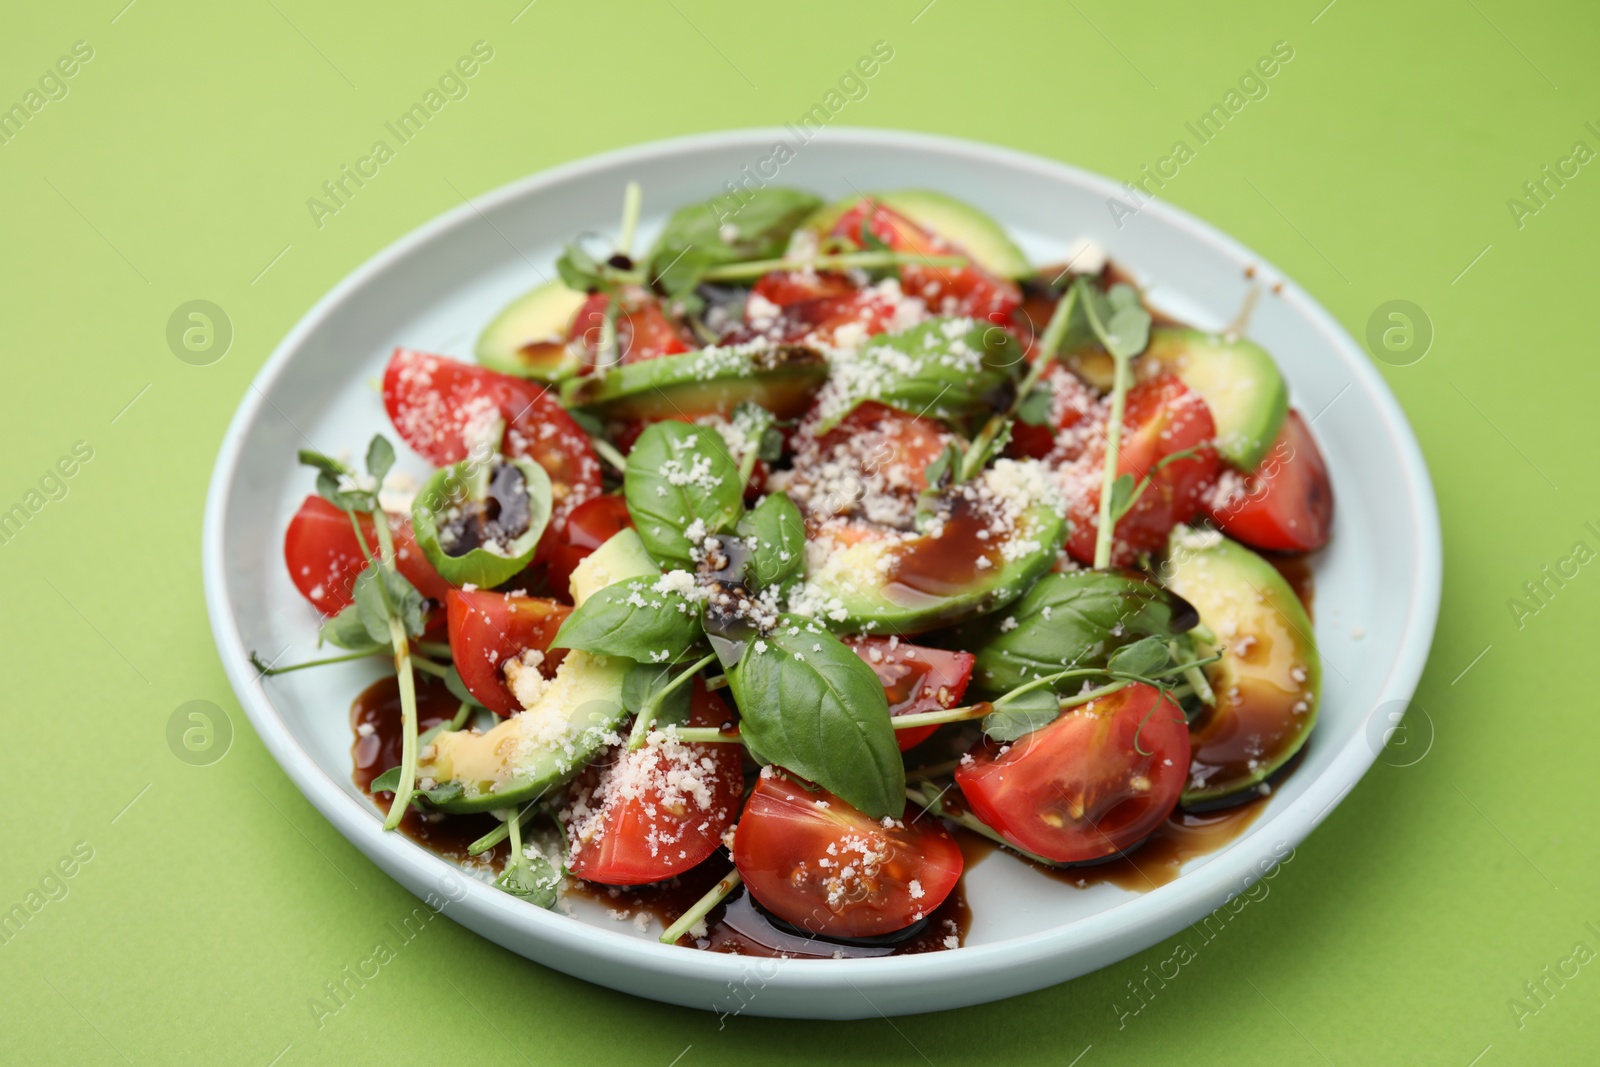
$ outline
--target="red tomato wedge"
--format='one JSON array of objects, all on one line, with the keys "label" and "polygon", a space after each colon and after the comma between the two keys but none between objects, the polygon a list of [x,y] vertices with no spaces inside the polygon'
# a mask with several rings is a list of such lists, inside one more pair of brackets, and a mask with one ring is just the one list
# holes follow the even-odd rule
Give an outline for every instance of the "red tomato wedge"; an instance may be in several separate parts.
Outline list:
[{"label": "red tomato wedge", "polygon": [[942,454],[951,436],[939,421],[904,413],[874,401],[867,401],[858,405],[835,427],[816,440],[817,455],[824,462],[833,460],[858,466],[866,479],[892,471],[897,472],[895,488],[916,494],[927,488],[926,468]]},{"label": "red tomato wedge", "polygon": [[[970,316],[1008,325],[1013,311],[1021,304],[1022,296],[1017,284],[998,278],[970,263],[959,268],[905,264],[899,268],[904,294],[923,298],[932,314]],[[865,199],[838,219],[830,233],[860,245],[863,228],[894,251],[928,256],[961,255],[962,249],[888,208]]]},{"label": "red tomato wedge", "polygon": [[[285,560],[291,579],[299,591],[323,614],[333,616],[352,602],[352,585],[367,562],[346,513],[322,497],[309,494],[291,521],[285,534]],[[434,569],[413,540],[409,519],[391,514],[389,520],[395,543],[396,567],[424,596],[442,602],[452,587]],[[361,517],[362,533],[370,550],[380,550],[371,518]]]},{"label": "red tomato wedge", "polygon": [[[570,869],[580,878],[608,885],[639,885],[665,880],[698,865],[713,853],[736,816],[743,787],[741,746],[734,744],[681,743],[660,732],[638,751],[616,753],[611,763],[592,765],[578,778],[563,816],[571,844]],[[718,727],[730,717],[726,705],[697,678],[692,683],[690,726]]]},{"label": "red tomato wedge", "polygon": [[[1200,510],[1218,475],[1221,462],[1211,442],[1215,435],[1214,421],[1203,399],[1173,375],[1162,375],[1133,386],[1127,397],[1117,471],[1132,476],[1136,485],[1148,475],[1151,481],[1131,510],[1117,523],[1111,556],[1112,566],[1132,565],[1140,554],[1152,552],[1164,546],[1173,527],[1190,519]],[[1094,563],[1106,439],[1098,434],[1068,470],[1070,533],[1067,546],[1072,557],[1085,564]],[[1158,467],[1165,459],[1193,449],[1193,454]]]},{"label": "red tomato wedge", "polygon": [[[975,660],[973,654],[925,647],[896,638],[857,636],[846,640],[847,645],[872,668],[885,690],[891,716],[920,714],[958,706],[967,688]],[[905,751],[929,737],[939,727],[928,726],[895,731],[900,751]]]},{"label": "red tomato wedge", "polygon": [[[828,344],[843,343],[854,345],[868,337],[920,321],[926,316],[921,303],[906,304],[897,290],[845,288],[837,293],[819,285],[821,295],[763,307],[753,299],[746,305],[746,322],[723,339],[723,343],[737,343],[762,338],[780,343]],[[797,288],[786,285],[780,295],[788,297],[797,295]]]},{"label": "red tomato wedge", "polygon": [[823,789],[809,788],[769,767],[763,771],[738,823],[733,850],[735,865],[754,899],[778,917],[812,934],[838,938],[866,938],[892,933],[919,921],[936,909],[954,888],[964,867],[960,847],[934,818],[925,815],[912,821],[882,824]]},{"label": "red tomato wedge", "polygon": [[1156,688],[1138,683],[1066,712],[1054,722],[1007,745],[981,744],[955,772],[955,780],[972,812],[1014,846],[1056,863],[1079,863],[1109,858],[1134,847],[1161,825],[1176,806],[1188,777],[1190,741],[1183,711]]},{"label": "red tomato wedge", "polygon": [[857,289],[846,274],[827,271],[772,271],[758,280],[751,293],[779,307],[786,307],[793,304],[825,297],[850,295]]},{"label": "red tomato wedge", "polygon": [[1301,552],[1321,548],[1330,537],[1334,506],[1333,495],[1327,465],[1308,426],[1298,412],[1291,409],[1273,447],[1254,473],[1232,482],[1232,492],[1217,494],[1208,512],[1225,533],[1255,548],[1272,551]]},{"label": "red tomato wedge", "polygon": [[631,528],[633,523],[623,498],[615,495],[603,495],[589,499],[572,510],[560,530],[559,537],[549,551],[549,587],[557,596],[568,596],[571,574],[580,562],[611,537],[625,528]]},{"label": "red tomato wedge", "polygon": [[601,466],[586,435],[562,407],[557,397],[537,383],[410,349],[396,348],[382,381],[385,407],[399,435],[409,446],[438,467],[466,459],[473,428],[501,418],[507,424],[501,448],[507,456],[528,456],[547,470],[552,483],[555,517],[564,518],[568,510],[601,491]]},{"label": "red tomato wedge", "polygon": [[447,599],[448,638],[454,663],[468,691],[486,707],[504,718],[524,709],[506,683],[502,665],[531,649],[546,654],[538,670],[550,678],[566,651],[549,652],[549,645],[573,608],[551,600],[489,591],[452,590]]},{"label": "red tomato wedge", "polygon": [[[685,352],[696,346],[666,315],[652,295],[640,290],[624,293],[615,324],[617,349],[622,364]],[[591,368],[595,363],[604,327],[605,316],[611,297],[603,293],[595,293],[579,308],[569,327],[568,340],[578,343],[586,354],[586,361]]]}]

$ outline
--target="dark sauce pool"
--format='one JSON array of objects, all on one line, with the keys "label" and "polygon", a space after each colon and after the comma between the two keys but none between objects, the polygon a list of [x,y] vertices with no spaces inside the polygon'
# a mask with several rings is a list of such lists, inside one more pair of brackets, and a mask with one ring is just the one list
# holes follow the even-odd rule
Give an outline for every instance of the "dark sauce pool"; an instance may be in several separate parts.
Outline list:
[{"label": "dark sauce pool", "polygon": [[[388,791],[371,792],[370,783],[385,771],[400,764],[403,743],[402,716],[398,679],[392,676],[376,681],[359,695],[351,708],[350,721],[355,736],[352,748],[353,782],[386,813],[394,796]],[[487,814],[462,816],[422,815],[413,809],[406,812],[398,830],[438,854],[468,867],[503,867],[509,848],[503,843],[475,858],[466,851],[471,843],[497,826],[499,821]],[[460,704],[443,683],[419,673],[416,678],[419,734],[440,723],[454,719]],[[363,725],[373,728],[363,736]]]}]

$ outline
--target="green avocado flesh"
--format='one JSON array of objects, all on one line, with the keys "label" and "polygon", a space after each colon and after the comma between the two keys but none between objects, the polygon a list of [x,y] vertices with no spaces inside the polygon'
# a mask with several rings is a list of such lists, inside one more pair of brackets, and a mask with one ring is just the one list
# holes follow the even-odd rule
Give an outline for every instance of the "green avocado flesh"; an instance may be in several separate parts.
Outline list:
[{"label": "green avocado flesh", "polygon": [[1023,594],[1054,563],[1067,526],[1053,503],[1040,502],[1024,509],[1009,540],[1014,558],[1007,559],[1002,541],[975,537],[986,521],[961,505],[954,509],[936,534],[900,541],[890,537],[867,537],[848,545],[834,544],[823,567],[814,568],[806,591],[819,599],[818,620],[839,633],[914,634],[965,621],[996,610]]},{"label": "green avocado flesh", "polygon": [[[898,213],[960,248],[980,267],[991,274],[1008,278],[1022,278],[1031,272],[1030,264],[997,221],[973,206],[941,193],[922,189],[867,194],[869,198]],[[852,197],[829,205],[819,210],[805,226],[819,234],[825,233],[849,210],[860,202],[861,197]]]},{"label": "green avocado flesh", "polygon": [[[531,708],[502,721],[484,733],[445,731],[436,736],[417,768],[418,779],[431,778],[439,783],[460,782],[462,792],[438,805],[444,811],[458,813],[505,809],[536,798],[569,780],[588,763],[611,738],[628,715],[622,702],[622,684],[633,661],[572,651],[567,654]],[[619,581],[659,574],[635,532],[629,528],[614,536],[582,562],[572,576],[572,593],[578,605],[599,589]]]},{"label": "green avocado flesh", "polygon": [[1287,386],[1270,354],[1251,342],[1188,329],[1160,328],[1152,330],[1149,345],[1140,362],[1140,374],[1172,373],[1204,399],[1215,422],[1217,451],[1229,462],[1244,471],[1253,471],[1276,439],[1288,410]]},{"label": "green avocado flesh", "polygon": [[1215,645],[1197,639],[1197,650],[1203,657],[1222,652],[1222,659],[1204,669],[1217,702],[1204,710],[1190,728],[1192,752],[1189,780],[1180,802],[1185,806],[1209,806],[1232,796],[1242,801],[1300,750],[1315,724],[1320,698],[1320,663],[1310,618],[1289,584],[1271,564],[1245,547],[1214,532],[1179,528],[1172,537],[1168,588],[1197,608],[1202,626],[1215,636]]},{"label": "green avocado flesh", "polygon": [[821,353],[806,346],[754,343],[735,346],[717,346],[620,365],[600,374],[567,382],[562,397],[568,407],[580,407],[601,418],[654,420],[711,414],[729,414],[744,401],[758,404],[780,419],[796,418],[807,410],[815,393],[828,376],[828,363]]},{"label": "green avocado flesh", "polygon": [[545,381],[552,381],[575,373],[582,361],[565,343],[571,319],[587,298],[585,294],[568,288],[559,282],[551,282],[538,287],[509,304],[485,329],[476,342],[475,357],[480,364],[498,372]]}]

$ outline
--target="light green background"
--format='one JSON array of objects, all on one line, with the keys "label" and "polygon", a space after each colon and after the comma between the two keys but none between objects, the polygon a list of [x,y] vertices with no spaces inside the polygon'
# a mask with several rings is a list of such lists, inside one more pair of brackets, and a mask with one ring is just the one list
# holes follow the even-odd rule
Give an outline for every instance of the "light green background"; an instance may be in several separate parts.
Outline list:
[{"label": "light green background", "polygon": [[[80,38],[95,56],[0,154],[1,511],[15,503],[80,439],[95,455],[0,553],[0,637],[8,740],[0,908],[19,902],[78,841],[94,856],[0,953],[0,1058],[10,1062],[598,1062],[913,1062],[1481,1064],[1596,1062],[1600,965],[1585,966],[1520,1025],[1508,1002],[1582,940],[1600,950],[1600,852],[1593,636],[1600,621],[1600,564],[1589,563],[1519,628],[1506,602],[1600,523],[1593,441],[1597,370],[1592,336],[1600,169],[1590,163],[1519,229],[1505,202],[1600,123],[1593,4],[1467,0],[1121,4],[1097,0],[1014,8],[962,0],[766,5],[663,0],[620,6],[548,0],[413,6],[249,0],[236,4],[103,0],[93,4],[12,6],[0,37],[0,105],[10,105]],[[1125,179],[1159,157],[1279,39],[1296,57],[1166,189],[1168,198],[1258,249],[1304,284],[1359,338],[1379,304],[1403,297],[1424,307],[1437,336],[1421,363],[1382,368],[1411,418],[1436,479],[1445,532],[1444,612],[1418,700],[1437,730],[1428,755],[1411,767],[1378,764],[1254,902],[1121,1029],[1111,1006],[1174,942],[1060,988],[961,1012],[834,1025],[726,1019],[634,999],[544,970],[445,921],[435,922],[320,1030],[306,1003],[416,903],[322,821],[262,750],[226,683],[207,628],[197,556],[206,480],[227,420],[269,351],[316,298],[381,246],[470,196],[559,162],[665,135],[787,121],[805,112],[879,38],[896,56],[836,122],[952,133],[1029,150]],[[319,231],[304,202],[479,38],[496,52],[471,87]],[[163,334],[173,308],[198,297],[225,307],[237,333],[226,359],[200,368],[174,359]],[[231,752],[211,767],[180,763],[164,734],[173,709],[194,698],[221,704],[236,726]]]}]

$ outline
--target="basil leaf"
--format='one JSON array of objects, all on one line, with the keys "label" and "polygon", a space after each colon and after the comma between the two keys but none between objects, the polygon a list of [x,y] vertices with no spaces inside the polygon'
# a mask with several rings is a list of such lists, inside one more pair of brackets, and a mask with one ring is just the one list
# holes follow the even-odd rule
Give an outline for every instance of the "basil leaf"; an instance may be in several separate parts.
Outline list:
[{"label": "basil leaf", "polygon": [[1008,407],[1013,373],[1025,360],[1012,334],[999,326],[972,318],[934,318],[911,328],[869,339],[857,355],[836,366],[832,381],[819,397],[822,418],[815,432],[821,434],[834,427],[861,402],[873,400],[910,413],[951,421],[960,421]]},{"label": "basil leaf", "polygon": [[[452,780],[440,784],[430,790],[424,790],[416,786],[412,794],[413,799],[420,798],[435,806],[445,803],[459,796],[464,789],[459,781]],[[389,792],[396,792],[400,784],[402,767],[396,765],[371,781],[368,793]]]},{"label": "basil leaf", "polygon": [[802,576],[805,568],[805,524],[798,507],[784,494],[775,492],[767,496],[762,502],[739,521],[736,531],[750,552],[745,572],[746,584],[756,591],[774,585],[785,591]]},{"label": "basil leaf", "polygon": [[1123,473],[1114,480],[1112,488],[1110,508],[1112,526],[1120,521],[1132,507],[1135,482],[1131,473]]},{"label": "basil leaf", "polygon": [[563,283],[569,288],[579,292],[593,293],[603,288],[605,283],[598,260],[579,244],[575,242],[566,246],[556,262],[557,271]]},{"label": "basil leaf", "polygon": [[369,445],[365,462],[368,472],[380,487],[387,474],[392,468],[396,458],[393,446],[382,434],[374,435]]},{"label": "basil leaf", "polygon": [[904,809],[904,769],[890,720],[884,689],[873,670],[844,644],[807,618],[783,614],[772,632],[748,645],[737,666],[728,672],[731,690],[740,710],[741,733],[751,749],[763,762],[773,763],[832,792],[870,817],[900,816]]},{"label": "basil leaf", "polygon": [[707,269],[727,264],[782,256],[794,231],[823,203],[814,194],[783,187],[770,186],[680,207],[669,219],[645,260],[646,280],[673,297],[693,289]]},{"label": "basil leaf", "polygon": [[[393,607],[407,634],[414,637],[421,635],[425,627],[425,600],[404,576],[383,567],[370,564],[355,580],[353,588],[354,605],[358,610],[360,620],[373,641],[381,646],[390,646],[392,642],[389,626],[389,604]],[[385,591],[388,595],[388,605],[384,599]]]},{"label": "basil leaf", "polygon": [[1165,639],[1159,636],[1149,636],[1122,647],[1110,656],[1107,665],[1108,669],[1121,673],[1148,678],[1172,666],[1171,654]]},{"label": "basil leaf", "polygon": [[681,660],[689,650],[698,646],[705,636],[697,608],[684,595],[659,589],[660,579],[638,578],[609,585],[592,595],[566,618],[552,643],[553,648],[579,649],[593,654],[622,656],[643,664],[669,663]]},{"label": "basil leaf", "polygon": [[319,642],[324,642],[352,652],[372,651],[377,652],[391,647],[386,622],[383,641],[374,641],[365,626],[359,607],[352,603],[324,623],[319,632]]},{"label": "basil leaf", "polygon": [[[1148,579],[1130,572],[1078,571],[1047,575],[1014,605],[997,628],[993,616],[957,629],[952,645],[975,653],[974,682],[985,692],[1006,692],[1039,677],[1073,668],[1104,667],[1114,651],[1147,636],[1169,637],[1191,629],[1198,621],[1197,611],[1186,601]],[[1062,684],[1077,687],[1078,679]]]},{"label": "basil leaf", "polygon": [[[562,875],[543,855],[528,856],[525,852],[522,856],[512,858],[503,874],[494,883],[496,888],[548,910],[555,907]],[[512,818],[518,817],[514,812]]]},{"label": "basil leaf", "polygon": [[[675,676],[667,667],[636,662],[624,675],[621,691],[621,699],[625,710],[632,715],[639,715],[652,695],[672,682]],[[679,686],[667,695],[656,708],[656,725],[683,725],[687,723],[691,708],[690,701],[692,682]]]},{"label": "basil leaf", "polygon": [[1060,698],[1054,690],[1042,687],[1021,694],[1001,705],[983,719],[983,730],[988,737],[998,742],[1010,742],[1054,722],[1060,713]]},{"label": "basil leaf", "polygon": [[[640,537],[656,562],[693,570],[703,536],[731,531],[742,511],[743,486],[738,467],[726,451],[721,436],[715,430],[676,421],[655,422],[643,432],[628,455],[624,478],[624,497]],[[702,529],[693,541],[685,534],[698,520]]]},{"label": "basil leaf", "polygon": [[350,482],[353,476],[351,471],[339,461],[310,449],[302,449],[297,452],[298,461],[319,471],[316,486],[318,494],[344,511],[371,512],[377,509],[376,494],[362,489],[341,487],[341,479]]}]

